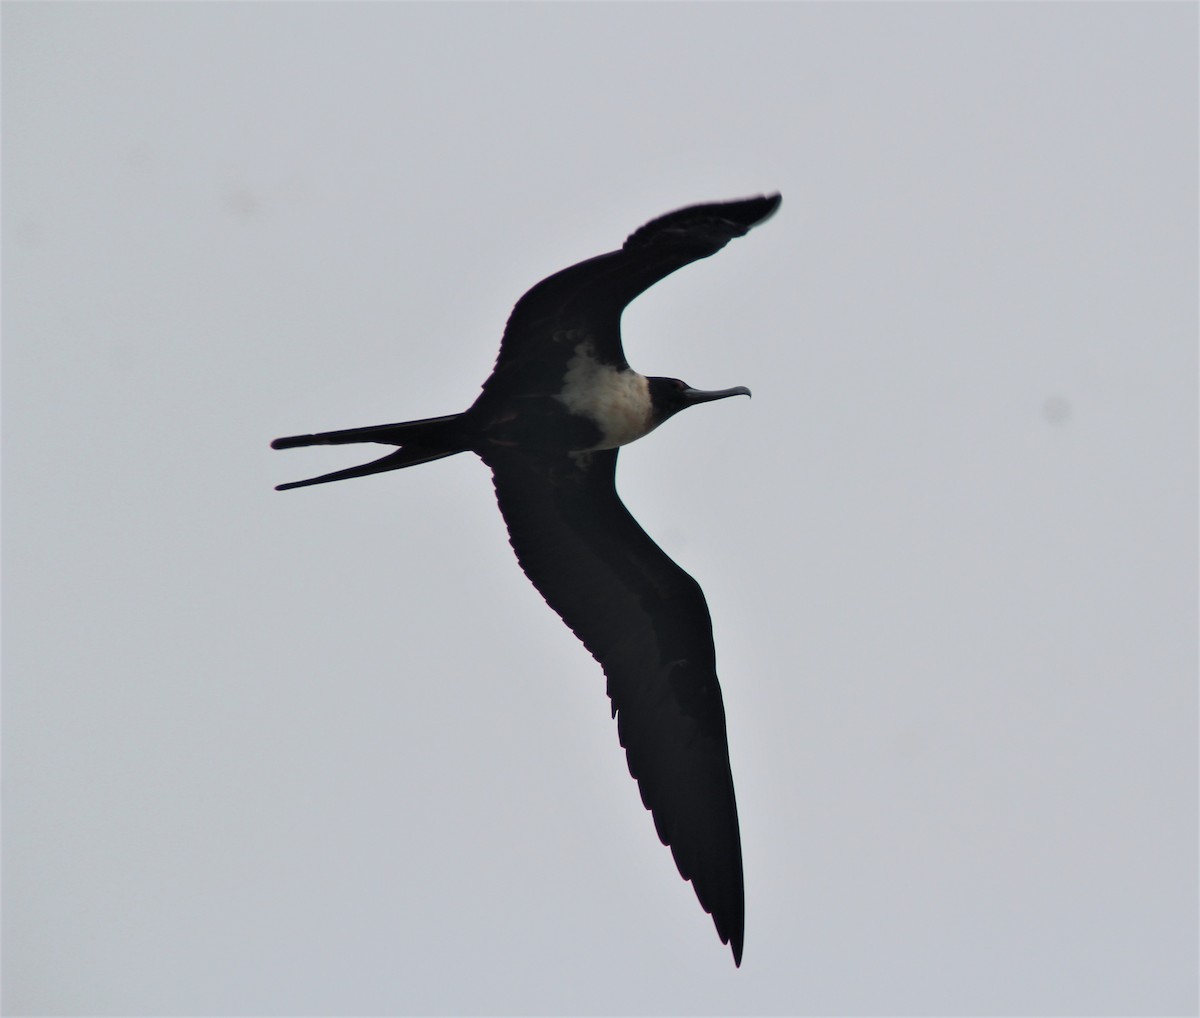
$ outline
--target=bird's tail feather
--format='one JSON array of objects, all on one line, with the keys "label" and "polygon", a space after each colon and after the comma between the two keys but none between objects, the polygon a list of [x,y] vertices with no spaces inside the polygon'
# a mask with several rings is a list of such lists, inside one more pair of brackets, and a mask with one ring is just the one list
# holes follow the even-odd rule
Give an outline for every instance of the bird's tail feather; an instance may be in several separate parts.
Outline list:
[{"label": "bird's tail feather", "polygon": [[279,438],[271,443],[272,448],[279,449],[309,446],[360,443],[378,443],[401,446],[395,451],[374,461],[305,480],[278,485],[276,491],[329,482],[407,467],[457,454],[468,448],[460,426],[461,413],[430,419]]},{"label": "bird's tail feather", "polygon": [[281,449],[305,446],[375,442],[402,446],[435,438],[445,439],[463,415],[454,414],[441,417],[399,423],[277,438],[271,444],[272,448]]}]

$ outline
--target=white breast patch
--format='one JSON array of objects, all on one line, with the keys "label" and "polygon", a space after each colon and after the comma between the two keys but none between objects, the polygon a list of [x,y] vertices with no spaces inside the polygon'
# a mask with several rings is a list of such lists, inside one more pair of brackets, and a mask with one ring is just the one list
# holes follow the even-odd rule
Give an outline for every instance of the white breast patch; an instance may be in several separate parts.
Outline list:
[{"label": "white breast patch", "polygon": [[648,380],[631,369],[621,370],[597,361],[591,341],[585,341],[575,347],[574,357],[568,362],[562,394],[558,396],[571,413],[593,420],[601,431],[604,438],[592,449],[608,449],[627,444],[645,435],[654,428]]}]

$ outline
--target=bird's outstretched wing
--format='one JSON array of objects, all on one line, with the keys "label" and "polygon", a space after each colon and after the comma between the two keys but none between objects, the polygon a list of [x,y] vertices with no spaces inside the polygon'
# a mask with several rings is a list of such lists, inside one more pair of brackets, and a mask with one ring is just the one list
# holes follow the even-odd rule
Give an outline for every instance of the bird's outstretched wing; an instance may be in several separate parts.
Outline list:
[{"label": "bird's outstretched wing", "polygon": [[699,902],[712,916],[721,941],[730,943],[736,963],[741,964],[744,924],[743,872],[737,813],[728,753],[724,707],[717,678],[710,616],[701,587],[654,543],[621,503],[615,488],[616,449],[548,459],[492,448],[481,454],[492,470],[497,497],[517,558],[529,579],[604,668],[622,746],[646,807],[651,810],[661,840],[670,846],[681,875],[692,882]]},{"label": "bird's outstretched wing", "polygon": [[493,374],[484,385],[484,391],[499,384],[532,392],[558,390],[567,364],[581,340],[591,340],[595,359],[620,368],[627,367],[621,344],[620,317],[625,307],[642,292],[677,269],[721,250],[727,243],[770,217],[780,205],[781,197],[777,194],[727,202],[690,206],[659,217],[636,230],[618,250],[576,264],[540,281],[520,298],[509,317]]}]

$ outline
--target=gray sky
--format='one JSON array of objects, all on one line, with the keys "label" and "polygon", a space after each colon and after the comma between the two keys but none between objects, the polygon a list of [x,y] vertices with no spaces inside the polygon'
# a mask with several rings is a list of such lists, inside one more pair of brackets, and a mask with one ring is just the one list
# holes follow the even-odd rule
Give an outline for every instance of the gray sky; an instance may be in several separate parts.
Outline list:
[{"label": "gray sky", "polygon": [[[4,1009],[11,1014],[703,1013],[1178,1013],[1196,1010],[1197,6],[1188,4],[486,6],[354,5],[34,5],[4,4]],[[755,397],[698,408],[622,454],[619,487],[638,520],[705,588],[712,608],[743,832],[747,888],[746,958],[739,972],[656,837],[620,753],[599,668],[526,582],[509,550],[483,465],[466,455],[405,472],[280,494],[271,486],[360,461],[360,449],[269,451],[272,437],[464,410],[491,366],[511,303],[543,275],[616,246],[644,220],[679,206],[780,189],[781,214],[745,239],[658,285],[625,315],[626,347],[636,367],[709,387],[750,385]]]}]

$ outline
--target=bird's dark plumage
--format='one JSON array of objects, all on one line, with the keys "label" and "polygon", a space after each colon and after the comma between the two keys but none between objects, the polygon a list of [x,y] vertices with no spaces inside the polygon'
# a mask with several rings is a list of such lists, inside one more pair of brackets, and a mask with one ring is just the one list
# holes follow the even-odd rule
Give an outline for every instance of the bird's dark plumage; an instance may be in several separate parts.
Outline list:
[{"label": "bird's dark plumage", "polygon": [[380,460],[281,487],[297,487],[404,467],[465,451],[476,452],[491,470],[500,509],[521,567],[537,589],[604,668],[622,747],[659,834],[740,965],[744,925],[742,858],[721,691],[717,680],[710,614],[700,586],[656,545],[624,507],[614,487],[618,446],[633,441],[687,406],[749,390],[698,391],[673,378],[645,378],[630,369],[621,346],[620,317],[626,305],[654,283],[686,264],[714,253],[774,213],[781,199],[777,195],[680,209],[635,230],[620,249],[572,266],[539,282],[518,301],[507,323],[496,366],[475,403],[462,415],[277,439],[274,448],[373,441],[400,447]]},{"label": "bird's dark plumage", "polygon": [[718,252],[731,240],[744,235],[754,226],[769,218],[781,204],[780,195],[718,204],[692,206],[659,217],[630,234],[621,249],[586,260],[550,276],[535,285],[519,299],[508,319],[494,371],[483,387],[484,391],[508,384],[508,377],[518,374],[549,379],[549,388],[561,382],[563,344],[553,342],[552,336],[577,329],[593,338],[599,360],[619,368],[627,367],[620,336],[620,318],[625,307],[648,288],[683,266]]},{"label": "bird's dark plumage", "polygon": [[484,458],[493,471],[498,502],[521,566],[533,584],[603,666],[620,739],[646,807],[652,811],[660,839],[671,848],[681,874],[693,883],[702,906],[713,915],[721,940],[731,943],[740,962],[743,924],[742,859],[721,692],[718,684],[709,610],[699,584],[660,549],[631,516],[615,492],[616,449],[593,452],[552,484],[521,456],[498,451]]}]

